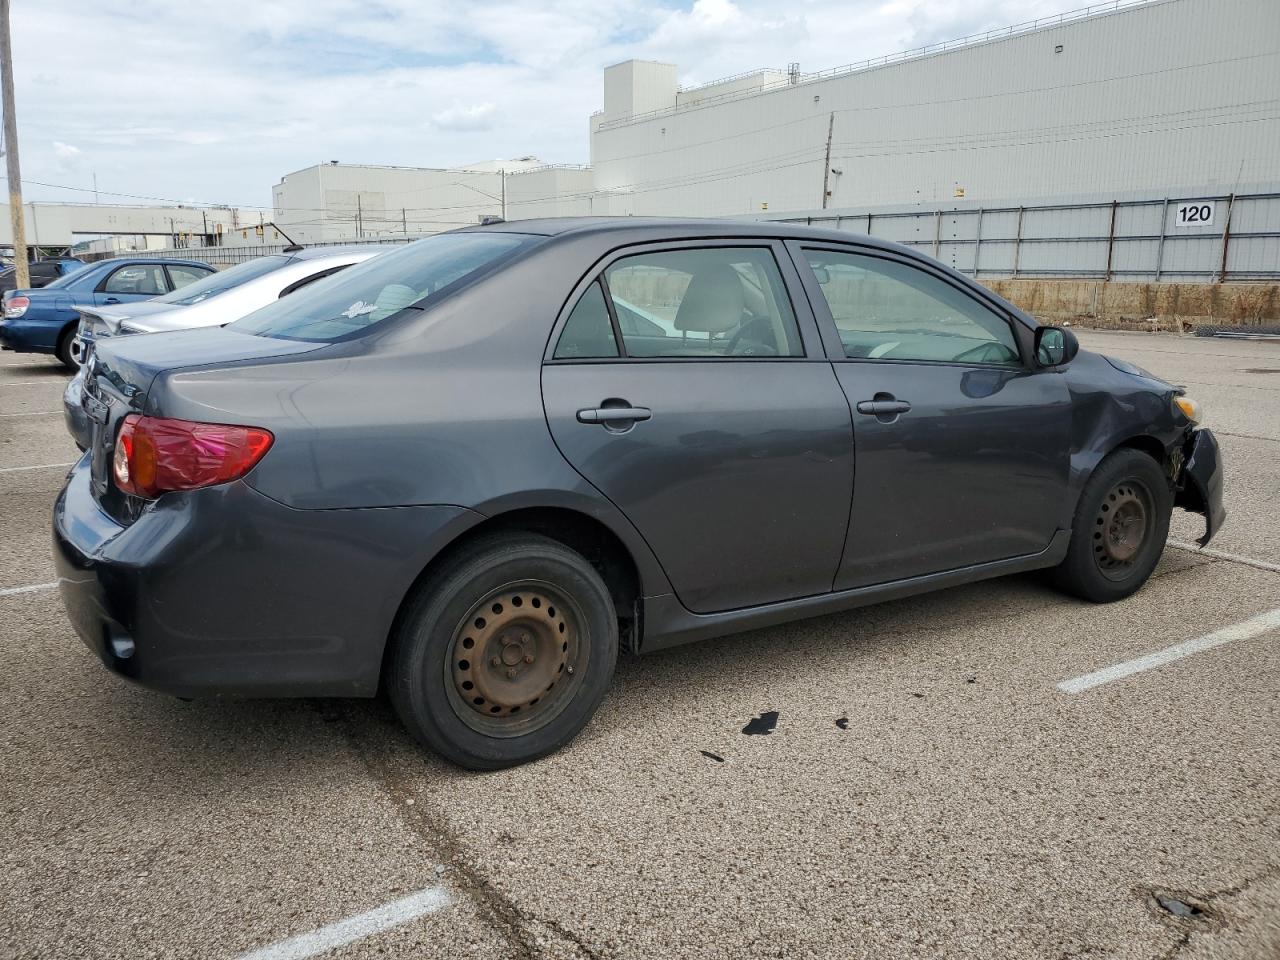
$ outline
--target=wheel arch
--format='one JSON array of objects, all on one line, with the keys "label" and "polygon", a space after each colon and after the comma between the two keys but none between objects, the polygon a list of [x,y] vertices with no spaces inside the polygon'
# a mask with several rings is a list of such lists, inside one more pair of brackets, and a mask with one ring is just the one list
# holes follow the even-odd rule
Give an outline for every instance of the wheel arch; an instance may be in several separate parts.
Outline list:
[{"label": "wheel arch", "polygon": [[641,603],[646,581],[637,559],[622,537],[599,518],[581,510],[564,506],[522,506],[495,513],[459,532],[430,559],[413,580],[401,599],[383,648],[381,677],[385,674],[393,646],[391,642],[414,595],[427,582],[462,549],[479,538],[507,533],[535,533],[556,541],[582,555],[600,574],[610,592],[619,619],[620,645],[631,652],[638,652],[642,630]]}]

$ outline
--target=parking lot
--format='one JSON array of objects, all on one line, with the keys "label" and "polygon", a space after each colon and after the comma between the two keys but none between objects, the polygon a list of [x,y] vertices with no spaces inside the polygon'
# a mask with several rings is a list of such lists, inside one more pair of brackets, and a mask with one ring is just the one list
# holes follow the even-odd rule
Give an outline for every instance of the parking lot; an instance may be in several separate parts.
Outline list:
[{"label": "parking lot", "polygon": [[[857,957],[1280,958],[1280,624],[1263,616],[1280,608],[1280,343],[1081,331],[1082,345],[1127,359],[1182,384],[1205,405],[1226,457],[1228,524],[1205,555],[1191,549],[1201,518],[1176,513],[1171,545],[1151,582],[1130,600],[1096,607],[1058,595],[1033,576],[993,581],[620,662],[612,694],[584,734],[565,750],[535,764],[492,774],[466,773],[418,750],[382,701],[182,701],[134,688],[106,672],[68,628],[53,581],[48,532],[51,503],[76,452],[59,414],[66,373],[47,358],[0,356],[0,641],[9,654],[0,684],[0,746],[4,827],[0,955],[11,957],[631,957]],[[1071,693],[1058,684],[1207,636],[1198,650]],[[747,736],[744,726],[776,710],[773,732]]]}]

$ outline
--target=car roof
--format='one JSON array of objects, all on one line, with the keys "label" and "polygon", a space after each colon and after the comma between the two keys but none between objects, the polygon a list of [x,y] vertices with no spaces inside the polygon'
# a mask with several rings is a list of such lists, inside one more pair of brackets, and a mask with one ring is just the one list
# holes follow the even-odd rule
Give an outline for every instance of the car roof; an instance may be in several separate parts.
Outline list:
[{"label": "car roof", "polygon": [[211,265],[204,261],[189,259],[165,258],[150,258],[141,257],[137,258],[106,258],[88,266],[123,266],[139,264],[159,264],[193,266],[209,269],[213,269]]},{"label": "car roof", "polygon": [[888,249],[901,249],[899,245],[852,231],[820,228],[803,224],[761,220],[737,220],[705,218],[600,216],[580,217],[542,218],[499,222],[465,227],[453,232],[494,232],[528,234],[560,238],[589,235],[632,234],[631,239],[730,238],[734,237],[823,240],[856,243]]},{"label": "car roof", "polygon": [[315,247],[306,248],[302,250],[293,252],[291,256],[296,260],[307,260],[339,255],[367,252],[371,255],[394,249],[403,248],[404,244],[351,244]]}]

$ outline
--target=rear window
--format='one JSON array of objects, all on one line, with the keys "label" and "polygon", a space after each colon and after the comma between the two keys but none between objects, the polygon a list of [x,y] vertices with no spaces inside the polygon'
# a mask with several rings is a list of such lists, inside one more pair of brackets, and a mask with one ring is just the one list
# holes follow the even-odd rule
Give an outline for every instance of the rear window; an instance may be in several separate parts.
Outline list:
[{"label": "rear window", "polygon": [[372,326],[411,307],[421,309],[513,257],[521,249],[541,239],[535,236],[497,233],[443,234],[417,241],[404,248],[372,258],[262,308],[231,324],[236,331],[264,336],[311,341],[336,341],[358,336]]},{"label": "rear window", "polygon": [[292,257],[281,255],[270,255],[260,257],[237,265],[220,272],[210,274],[197,281],[186,284],[163,296],[154,299],[158,302],[187,306],[192,305],[225,292],[246,282],[279,269],[292,262]]}]

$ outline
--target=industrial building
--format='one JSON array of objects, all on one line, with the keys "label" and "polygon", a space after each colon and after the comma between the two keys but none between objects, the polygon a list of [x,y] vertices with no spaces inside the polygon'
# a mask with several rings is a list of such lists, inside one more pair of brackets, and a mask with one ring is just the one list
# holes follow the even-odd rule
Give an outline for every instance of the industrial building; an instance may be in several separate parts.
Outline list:
[{"label": "industrial building", "polygon": [[[264,213],[223,206],[174,205],[170,206],[32,202],[23,204],[26,242],[34,249],[49,253],[69,251],[79,254],[95,254],[180,247],[193,248],[247,243],[251,239],[265,243],[277,239],[269,229],[258,233],[257,226],[264,222]],[[13,243],[8,204],[0,204],[0,251],[9,256]]]},{"label": "industrial building", "polygon": [[[455,168],[429,168],[324,162],[285,175],[272,189],[274,220],[289,236],[303,243],[358,239],[391,239],[435,233],[473,223],[486,216],[502,217],[510,205],[505,197],[514,173],[542,166],[534,156],[507,160],[491,160]],[[537,179],[536,190],[557,191],[580,188],[580,184],[566,185],[554,178]]]},{"label": "industrial building", "polygon": [[542,165],[533,158],[477,164],[454,170],[322,164],[287,175],[274,188],[275,220],[305,241],[421,235],[495,215],[509,218],[582,214],[781,216],[827,210],[856,214],[908,207],[1033,205],[1080,197],[1156,198],[1273,191],[1280,187],[1280,4],[1273,0],[1117,0],[1062,15],[856,64],[806,74],[798,66],[750,72],[702,86],[681,88],[676,64],[631,60],[604,70],[603,109],[589,119],[590,166]]},{"label": "industrial building", "polygon": [[971,201],[1032,203],[1096,192],[1211,190],[1225,194],[1280,183],[1280,4],[1272,0],[1154,0],[1111,3],[981,36],[817,73],[765,70],[686,90],[679,89],[675,65],[632,61],[605,70],[603,110],[591,118],[591,161],[595,190],[628,197],[635,214],[732,216],[755,212],[941,203],[961,196]]}]

